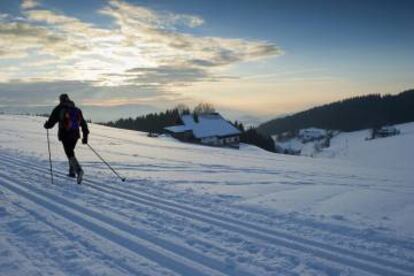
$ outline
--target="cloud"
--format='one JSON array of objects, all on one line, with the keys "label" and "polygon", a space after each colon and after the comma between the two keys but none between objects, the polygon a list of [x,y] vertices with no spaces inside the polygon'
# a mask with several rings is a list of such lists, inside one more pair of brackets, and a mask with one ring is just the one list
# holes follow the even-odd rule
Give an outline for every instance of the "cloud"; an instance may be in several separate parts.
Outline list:
[{"label": "cloud", "polygon": [[73,37],[92,37],[92,38],[110,34],[110,30],[105,30],[97,27],[90,23],[83,22],[76,18],[68,16],[48,10],[38,10],[34,10],[24,11],[24,16],[25,14],[27,20],[32,23],[46,23],[50,29],[68,35],[72,38]]},{"label": "cloud", "polygon": [[82,91],[87,85],[79,82],[73,81],[40,82],[23,82],[14,80],[7,83],[0,84],[0,102],[2,106],[25,105],[51,105],[56,101],[59,94],[72,91]]},{"label": "cloud", "polygon": [[35,51],[58,55],[64,55],[71,48],[65,43],[66,39],[60,35],[52,32],[48,29],[44,27],[31,25],[26,23],[16,22],[6,23],[0,24],[0,39],[2,43],[0,46],[0,58],[11,58],[9,57],[18,58],[26,58],[30,53],[30,51]]},{"label": "cloud", "polygon": [[[112,97],[120,102],[135,98],[151,95],[155,98],[160,97],[178,97],[177,88],[192,85],[199,82],[212,82],[227,78],[224,73],[237,63],[278,56],[282,54],[281,49],[273,43],[264,41],[196,35],[186,32],[190,28],[196,28],[207,23],[198,15],[181,14],[155,10],[123,1],[112,0],[105,3],[97,13],[104,15],[114,23],[109,27],[100,27],[95,24],[63,13],[41,7],[37,1],[23,1],[21,6],[23,19],[7,15],[0,15],[0,60],[6,61],[0,65],[2,71],[0,91],[3,95],[2,99],[10,101],[21,92],[9,93],[10,89],[6,84],[13,83],[13,88],[20,87],[24,91],[28,90],[24,83],[40,83],[40,87],[60,89],[53,83],[62,84],[64,88],[73,83],[84,93],[95,95],[102,93],[103,97],[97,96],[97,100],[109,101]],[[21,80],[20,84],[16,85],[15,79]],[[39,93],[36,97],[42,98]]]},{"label": "cloud", "polygon": [[161,29],[174,29],[175,26],[179,25],[193,28],[204,24],[204,20],[200,17],[192,15],[182,14],[176,14],[168,12],[161,12],[140,6],[134,5],[123,1],[115,0],[109,1],[107,6],[100,10],[100,13],[108,15],[113,17],[123,24],[132,24],[144,26],[149,26]]},{"label": "cloud", "polygon": [[48,10],[31,10],[29,11],[25,11],[24,13],[29,21],[40,22],[44,22],[50,24],[69,24],[78,23],[81,21],[77,19],[56,13]]},{"label": "cloud", "polygon": [[22,9],[31,9],[36,7],[40,5],[38,1],[34,0],[23,0],[21,5]]},{"label": "cloud", "polygon": [[232,39],[216,37],[204,37],[196,36],[176,31],[174,23],[181,21],[190,22],[197,22],[197,18],[186,15],[164,16],[158,13],[148,9],[134,6],[130,4],[120,1],[110,1],[110,5],[101,10],[100,12],[115,19],[115,21],[124,37],[127,44],[139,47],[139,45],[147,45],[151,47],[142,49],[148,54],[154,55],[158,52],[157,59],[162,64],[169,64],[173,63],[197,65],[203,67],[221,66],[228,65],[233,63],[280,55],[283,52],[274,44],[261,41],[252,41],[240,39]]},{"label": "cloud", "polygon": [[0,13],[0,22],[5,22],[9,17],[9,15],[7,14]]},{"label": "cloud", "polygon": [[160,66],[155,68],[134,68],[126,71],[131,77],[129,81],[130,83],[139,84],[151,83],[157,85],[173,85],[181,83],[193,82],[197,81],[206,80],[210,77],[206,70],[198,68],[185,67],[175,66]]},{"label": "cloud", "polygon": [[66,93],[79,104],[92,104],[105,103],[108,105],[113,105],[116,103],[128,104],[129,103],[138,103],[151,102],[155,103],[161,99],[175,98],[180,95],[168,91],[164,91],[150,86],[144,87],[140,87],[133,85],[125,85],[114,87],[110,86],[104,87],[98,87],[89,82],[58,80],[54,81],[45,81],[25,82],[14,80],[7,83],[0,83],[0,106],[19,106],[28,105],[32,106],[51,105],[57,102],[59,94]]}]

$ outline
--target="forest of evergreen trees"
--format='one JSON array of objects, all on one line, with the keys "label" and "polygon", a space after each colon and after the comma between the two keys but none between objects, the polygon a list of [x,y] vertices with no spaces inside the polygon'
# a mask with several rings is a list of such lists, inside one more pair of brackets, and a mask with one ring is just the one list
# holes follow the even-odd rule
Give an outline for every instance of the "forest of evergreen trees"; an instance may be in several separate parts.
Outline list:
[{"label": "forest of evergreen trees", "polygon": [[244,131],[243,131],[240,137],[240,141],[243,143],[257,146],[258,147],[271,152],[276,152],[275,145],[275,144],[273,140],[270,136],[259,133],[255,128],[250,128]]},{"label": "forest of evergreen trees", "polygon": [[[109,122],[103,125],[125,129],[141,131],[151,133],[164,133],[164,127],[182,124],[180,117],[181,114],[198,114],[215,112],[214,107],[208,104],[200,104],[192,111],[184,105],[180,105],[175,108],[158,113],[153,113],[133,118],[120,119],[114,122]],[[240,137],[242,143],[254,145],[271,152],[275,152],[275,148],[274,143],[270,136],[268,136],[258,133],[253,127],[246,130],[243,124],[236,121],[233,125],[237,127],[242,133]]]},{"label": "forest of evergreen trees", "polygon": [[356,97],[317,107],[285,117],[272,120],[262,124],[258,127],[258,131],[265,135],[269,135],[280,134],[287,131],[296,131],[303,128],[312,127],[344,131],[353,131],[370,128],[374,128],[385,125],[392,124],[396,124],[414,121],[414,90],[409,90],[396,95],[386,95],[382,96],[378,94]]},{"label": "forest of evergreen trees", "polygon": [[178,125],[182,123],[180,117],[181,112],[186,112],[188,110],[182,111],[177,108],[173,108],[175,109],[167,110],[164,112],[156,113],[152,113],[134,118],[120,119],[114,122],[109,122],[104,125],[125,129],[134,130],[146,132],[151,133],[163,133],[165,127],[174,125]]},{"label": "forest of evergreen trees", "polygon": [[273,140],[270,136],[261,134],[253,127],[251,127],[246,130],[244,126],[241,122],[235,121],[233,125],[241,131],[240,140],[241,143],[243,143],[257,146],[258,147],[271,152],[276,152],[275,145],[274,141]]}]

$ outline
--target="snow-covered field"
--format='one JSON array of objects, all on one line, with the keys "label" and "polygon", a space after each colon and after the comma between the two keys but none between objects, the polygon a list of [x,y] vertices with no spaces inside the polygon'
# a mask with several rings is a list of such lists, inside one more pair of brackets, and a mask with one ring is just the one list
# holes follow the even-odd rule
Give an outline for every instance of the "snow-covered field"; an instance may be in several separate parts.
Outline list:
[{"label": "snow-covered field", "polygon": [[[346,152],[347,158],[309,158],[268,153],[251,146],[242,146],[241,150],[206,147],[177,142],[169,138],[147,138],[144,133],[90,125],[90,143],[128,181],[120,182],[85,145],[77,145],[77,155],[85,170],[85,182],[80,186],[64,176],[68,167],[55,131],[51,132],[55,185],[50,184],[46,131],[42,128],[44,118],[0,115],[0,275],[414,275],[414,133],[403,130],[397,144],[386,139],[372,143],[383,143],[384,152],[377,156],[377,162],[366,162],[360,150],[343,151],[339,140],[336,152]],[[381,162],[378,156],[386,156],[395,160]]]},{"label": "snow-covered field", "polygon": [[371,140],[365,139],[371,136],[369,129],[351,132],[342,132],[336,133],[330,142],[330,146],[326,148],[321,147],[320,150],[315,149],[315,144],[320,144],[322,141],[317,141],[304,143],[297,137],[291,139],[285,142],[277,143],[282,149],[289,149],[300,152],[300,155],[309,157],[338,159],[355,164],[359,164],[367,167],[402,170],[401,169],[409,171],[414,168],[414,123],[407,123],[394,126],[402,133],[399,135]]},{"label": "snow-covered field", "polygon": [[346,133],[342,133],[332,138],[330,147],[325,149],[315,156],[321,157],[334,158],[344,160],[351,162],[357,162],[363,165],[379,168],[381,167],[386,168],[412,170],[414,169],[414,123],[408,123],[395,126],[401,131],[400,135],[383,138],[379,138],[372,140],[366,140],[365,138],[370,137],[370,130],[364,130]]}]

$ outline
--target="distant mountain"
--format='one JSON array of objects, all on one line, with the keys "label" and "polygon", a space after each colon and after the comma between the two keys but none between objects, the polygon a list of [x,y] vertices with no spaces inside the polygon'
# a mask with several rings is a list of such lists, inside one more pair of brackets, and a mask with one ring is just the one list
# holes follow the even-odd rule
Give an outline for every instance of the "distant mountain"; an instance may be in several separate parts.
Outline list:
[{"label": "distant mountain", "polygon": [[287,131],[296,131],[303,128],[314,127],[345,131],[353,131],[386,125],[387,124],[397,124],[414,121],[414,88],[400,93],[396,95],[385,95],[375,94],[351,98],[336,102],[316,107],[288,116],[274,119],[262,124],[258,126],[258,131],[266,135],[271,135],[280,134]]}]

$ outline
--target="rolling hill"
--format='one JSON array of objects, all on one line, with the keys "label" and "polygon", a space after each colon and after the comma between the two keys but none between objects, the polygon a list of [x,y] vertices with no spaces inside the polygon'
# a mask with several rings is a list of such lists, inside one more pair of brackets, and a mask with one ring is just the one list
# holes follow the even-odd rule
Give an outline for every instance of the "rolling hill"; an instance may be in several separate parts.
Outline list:
[{"label": "rolling hill", "polygon": [[295,131],[310,127],[344,131],[353,131],[376,127],[388,124],[399,124],[414,121],[414,90],[408,90],[395,95],[386,95],[382,96],[378,94],[356,97],[324,105],[316,107],[288,116],[271,120],[258,126],[258,131],[267,135],[274,135],[289,131]]}]

